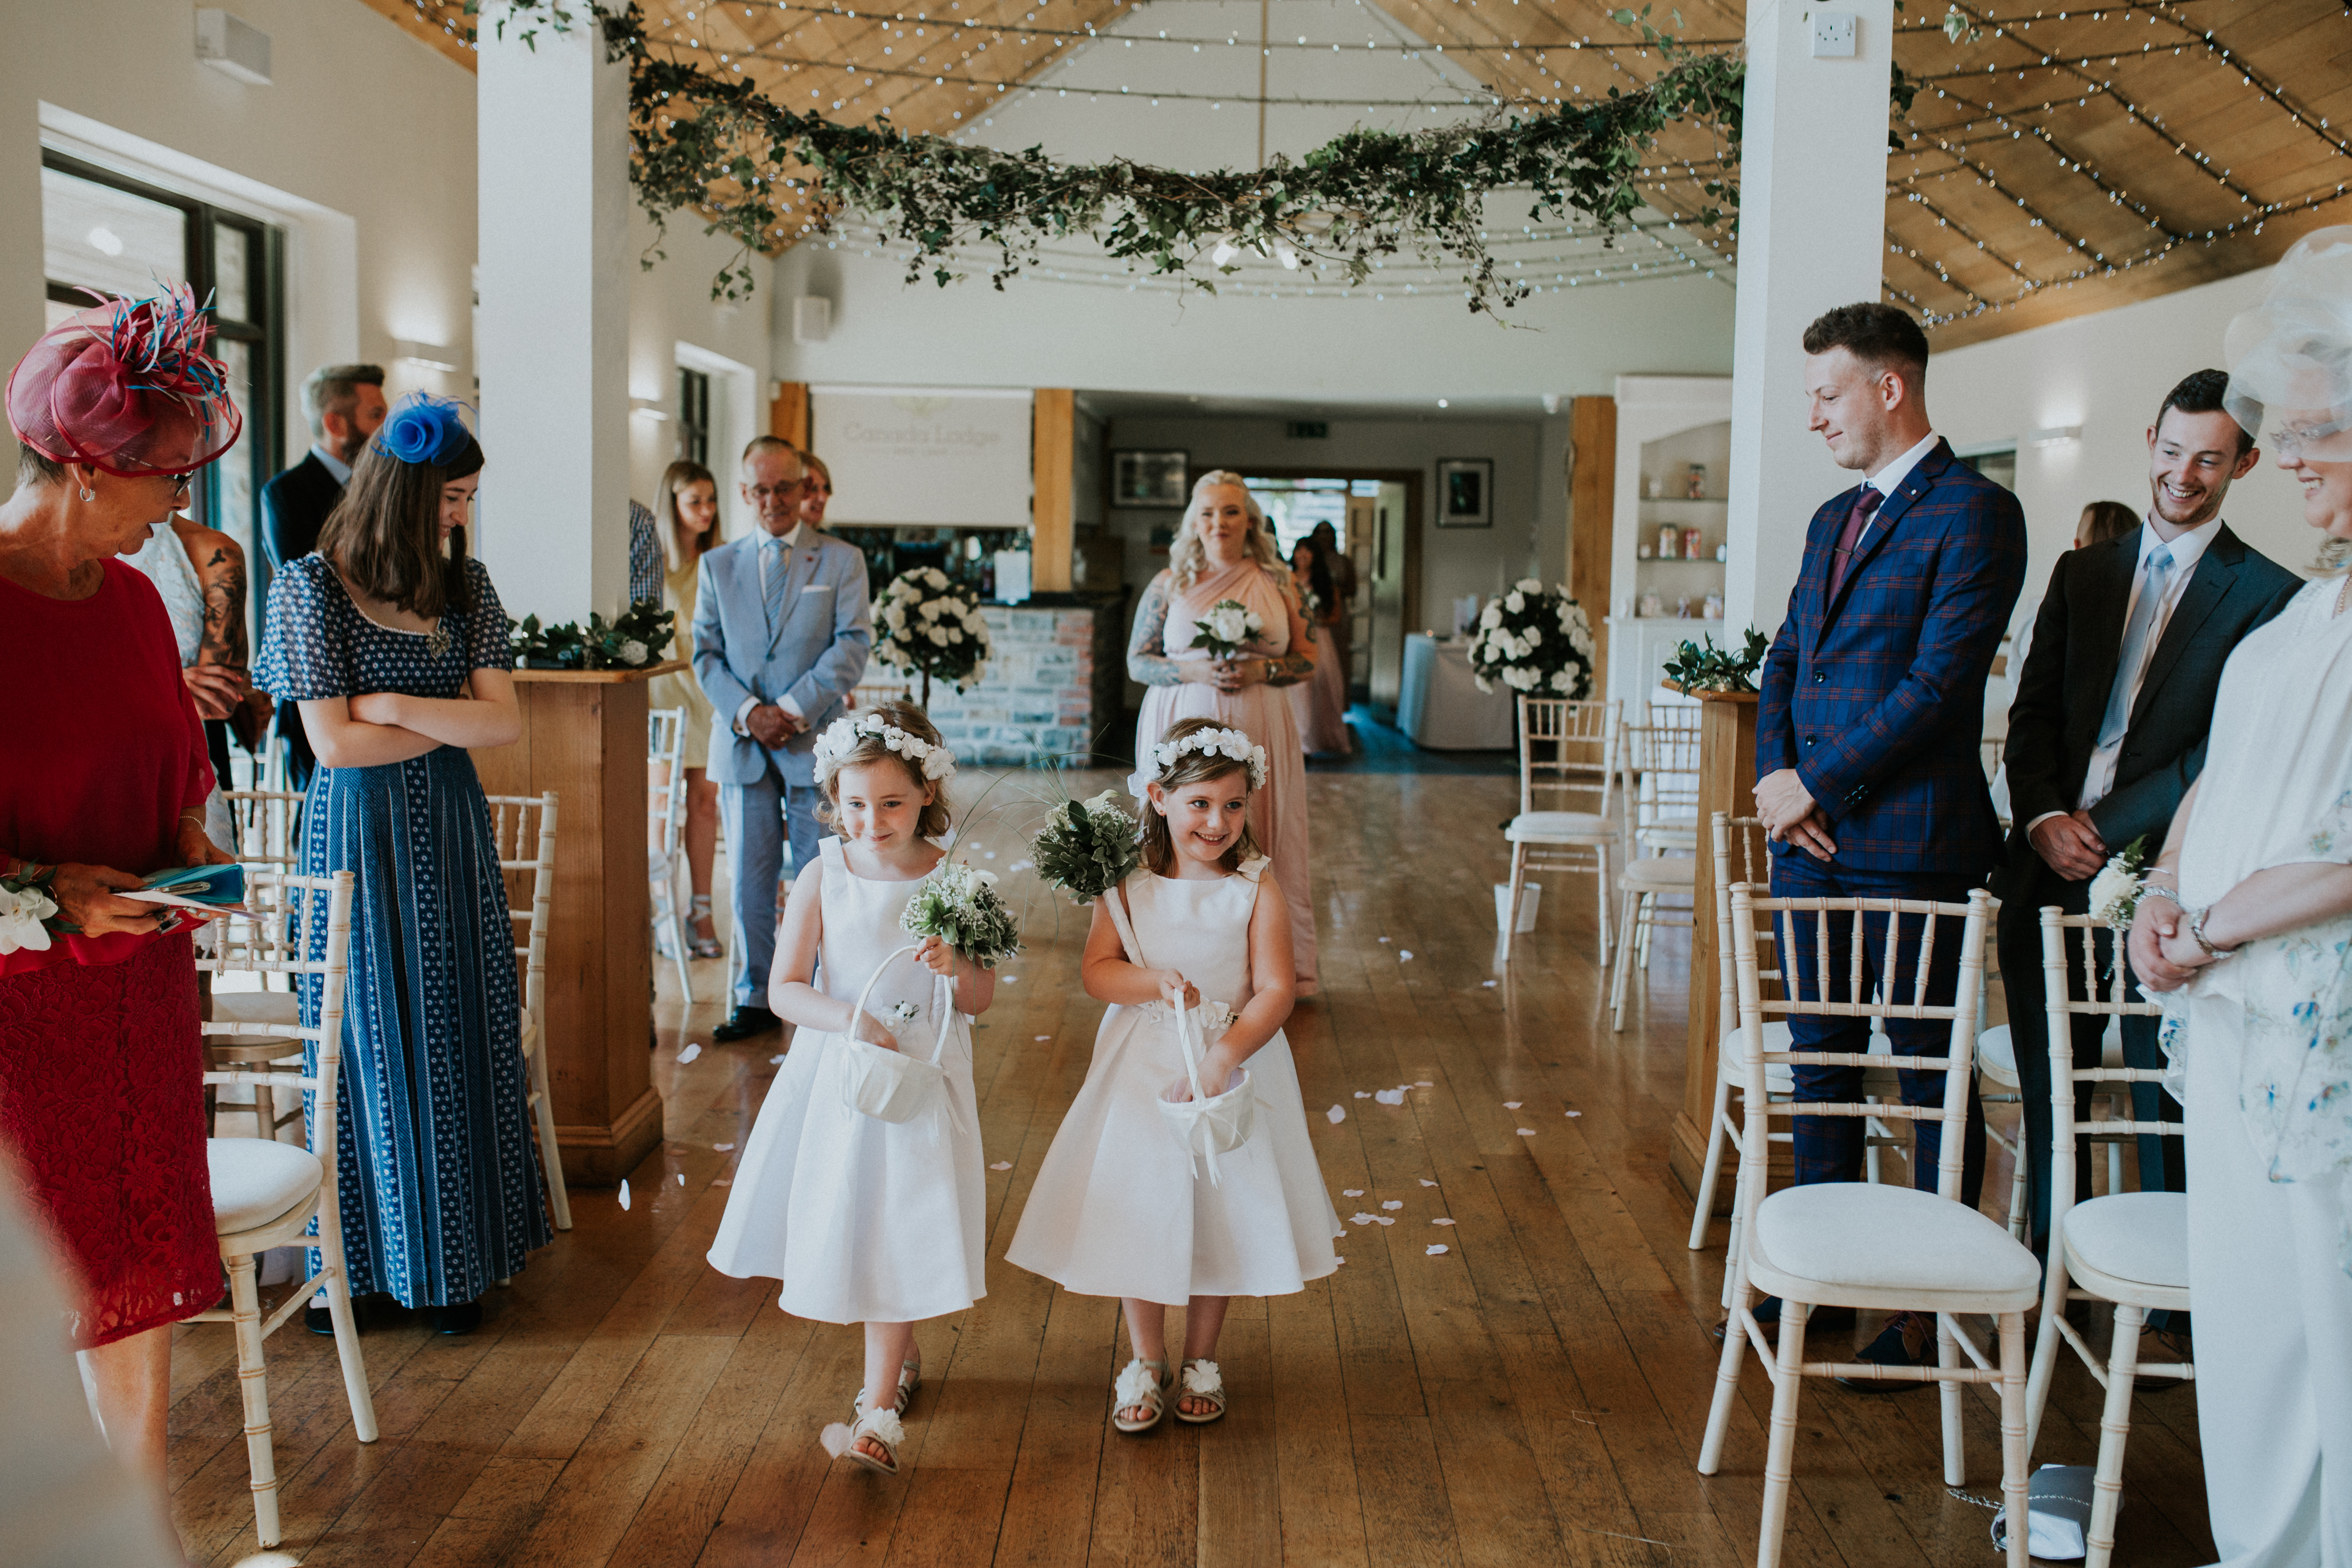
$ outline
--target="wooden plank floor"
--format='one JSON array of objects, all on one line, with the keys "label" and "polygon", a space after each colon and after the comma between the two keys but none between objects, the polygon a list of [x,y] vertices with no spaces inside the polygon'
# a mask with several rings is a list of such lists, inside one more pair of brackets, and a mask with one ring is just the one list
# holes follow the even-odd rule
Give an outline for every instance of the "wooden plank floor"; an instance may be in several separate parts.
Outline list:
[{"label": "wooden plank floor", "polygon": [[[330,1342],[292,1329],[268,1344],[288,1550],[314,1564],[411,1565],[1087,1564],[1740,1564],[1754,1556],[1769,1390],[1751,1363],[1721,1476],[1694,1471],[1713,1379],[1723,1225],[1707,1252],[1685,1250],[1689,1206],[1664,1156],[1682,1083],[1685,934],[1660,934],[1644,1008],[1610,1033],[1587,879],[1558,879],[1507,972],[1495,963],[1492,894],[1515,784],[1507,778],[1310,773],[1324,994],[1289,1026],[1320,1163],[1340,1213],[1390,1214],[1394,1225],[1349,1226],[1340,1271],[1292,1298],[1235,1302],[1220,1352],[1234,1405],[1223,1425],[1123,1438],[1108,1426],[1116,1304],[1067,1294],[1000,1258],[1055,1126],[1084,1076],[1101,1009],[1078,988],[1084,913],[1046,900],[1026,876],[1028,943],[974,1039],[989,1173],[990,1294],[969,1312],[919,1329],[926,1373],[895,1480],[828,1462],[816,1435],[844,1412],[862,1368],[858,1331],[787,1318],[768,1286],[721,1278],[703,1259],[782,1041],[711,1047],[720,966],[698,963],[695,1008],[666,988],[657,1005],[667,1140],[617,1192],[573,1191],[577,1228],[535,1257],[472,1337],[444,1340],[379,1307],[364,1342],[382,1440],[354,1442]],[[1942,1485],[1934,1394],[1863,1395],[1807,1384],[1786,1561],[1858,1567],[1990,1561],[1990,1511]],[[229,1329],[183,1330],[175,1352],[171,1461],[177,1518],[196,1563],[227,1564],[256,1550]],[[2123,1561],[2161,1568],[2210,1558],[2191,1390],[2137,1401],[2118,1545]],[[2037,1459],[2089,1464],[2097,1446],[2097,1388],[2063,1363]],[[1970,1394],[1969,1494],[1997,1487],[1997,1425],[1990,1398]],[[1023,853],[1011,812],[972,826],[978,864],[1008,872]],[[1074,795],[1118,782],[1105,774],[1070,777]],[[1999,1151],[1987,1193],[2006,1198]],[[1410,1085],[1401,1107],[1368,1096]]]}]

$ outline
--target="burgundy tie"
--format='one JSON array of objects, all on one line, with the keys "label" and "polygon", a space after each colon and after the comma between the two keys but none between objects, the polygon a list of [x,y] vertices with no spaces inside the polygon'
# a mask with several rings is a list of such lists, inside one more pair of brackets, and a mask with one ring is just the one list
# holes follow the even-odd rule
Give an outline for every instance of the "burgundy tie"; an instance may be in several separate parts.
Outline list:
[{"label": "burgundy tie", "polygon": [[1834,600],[1850,569],[1853,553],[1871,517],[1884,498],[1883,493],[1874,487],[1865,486],[1854,503],[1834,551],[1829,596]]}]

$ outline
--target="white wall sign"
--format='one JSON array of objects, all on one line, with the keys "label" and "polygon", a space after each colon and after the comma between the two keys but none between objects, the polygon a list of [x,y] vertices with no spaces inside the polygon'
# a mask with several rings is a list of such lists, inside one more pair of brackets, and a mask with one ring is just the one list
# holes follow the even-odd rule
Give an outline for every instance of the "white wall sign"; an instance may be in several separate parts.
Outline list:
[{"label": "white wall sign", "polygon": [[970,526],[1025,529],[1030,526],[1032,489],[1031,393],[1023,391],[817,386],[811,387],[812,443],[831,471],[835,486],[827,523],[836,525]]}]

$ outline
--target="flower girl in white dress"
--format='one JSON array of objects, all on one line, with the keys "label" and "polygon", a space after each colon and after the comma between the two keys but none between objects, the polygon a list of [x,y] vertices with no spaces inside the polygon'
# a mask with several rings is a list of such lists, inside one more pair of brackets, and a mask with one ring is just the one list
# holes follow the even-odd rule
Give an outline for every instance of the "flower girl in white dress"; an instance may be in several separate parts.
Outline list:
[{"label": "flower girl in white dress", "polygon": [[[935,937],[884,963],[911,940],[898,924],[908,898],[944,856],[935,842],[950,826],[944,788],[954,760],[919,708],[894,703],[835,721],[814,748],[824,815],[838,835],[823,842],[818,874],[795,879],[782,921],[771,981],[770,1006],[800,1029],[750,1134],[709,1259],[722,1274],[780,1279],[782,1309],[809,1320],[865,1325],[865,1384],[852,1403],[856,1425],[826,1446],[866,1468],[895,1474],[902,1414],[920,1381],[914,1322],[964,1310],[984,1294],[984,1174],[974,1095],[968,1017],[992,1004],[996,977]],[[938,1061],[946,1072],[946,1102],[934,1113],[895,1123],[861,1113],[846,1098],[855,1039],[929,1060],[942,1028],[952,1032]]]},{"label": "flower girl in white dress", "polygon": [[[1140,868],[1097,901],[1082,964],[1086,993],[1108,1004],[1087,1075],[1043,1162],[1007,1258],[1079,1294],[1121,1297],[1133,1356],[1116,1379],[1114,1425],[1126,1434],[1150,1430],[1166,1414],[1165,1306],[1187,1308],[1179,1420],[1200,1425],[1222,1417],[1228,1399],[1213,1356],[1229,1298],[1293,1293],[1337,1268],[1332,1240],[1341,1230],[1311,1146],[1294,1065],[1281,1029],[1294,1005],[1289,914],[1246,826],[1249,793],[1265,777],[1265,752],[1242,732],[1195,718],[1172,725],[1150,759]],[[1244,1068],[1253,1108],[1247,1138],[1213,1159],[1196,1159],[1173,1133],[1159,1105],[1193,1099],[1175,1008],[1193,1008],[1206,1050],[1198,1077],[1210,1097],[1235,1089]]]}]

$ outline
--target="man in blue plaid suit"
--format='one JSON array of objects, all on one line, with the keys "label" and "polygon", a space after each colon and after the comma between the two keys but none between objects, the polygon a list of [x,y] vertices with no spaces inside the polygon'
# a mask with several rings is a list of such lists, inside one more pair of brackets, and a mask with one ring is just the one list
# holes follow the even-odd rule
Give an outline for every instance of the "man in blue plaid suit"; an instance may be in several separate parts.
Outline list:
[{"label": "man in blue plaid suit", "polygon": [[[2003,858],[2002,839],[1979,759],[1984,683],[2023,581],[2028,549],[2021,510],[2014,496],[1962,464],[1932,429],[1923,394],[1928,347],[1921,329],[1898,309],[1874,302],[1834,309],[1811,325],[1803,341],[1811,422],[1840,465],[1866,478],[1818,510],[1808,531],[1803,565],[1764,668],[1758,723],[1757,808],[1774,842],[1774,895],[1963,900]],[[1853,1118],[1795,1119],[1795,1179],[1799,1184],[1860,1179],[1864,1128]],[[1906,1312],[1864,1354],[1864,1359],[1921,1365],[1934,1357],[1933,1321]],[[1869,1048],[1867,1019],[1791,1017],[1797,1049],[1860,1053]],[[1797,1100],[1859,1100],[1861,1068],[1797,1068]],[[1864,987],[1910,996],[1916,976],[1888,972],[1885,921],[1864,922]],[[1949,1025],[1889,1019],[1885,1026],[1895,1053],[1942,1055]],[[1982,1112],[1970,1088],[1962,1201],[1976,1205],[1984,1170]],[[1929,964],[1928,1002],[1949,1004],[1958,980],[1958,942],[1937,941]],[[1916,1185],[1935,1187],[1941,1129],[1918,1122],[1913,1164]],[[1941,1104],[1943,1073],[1900,1072],[1906,1104]],[[1840,921],[1831,928],[1832,982],[1843,993],[1852,926]],[[1819,994],[1811,934],[1792,945],[1806,994]],[[1867,1382],[1853,1385],[1879,1392],[1927,1384]],[[1918,923],[1910,921],[1903,950],[1916,952]]]}]

